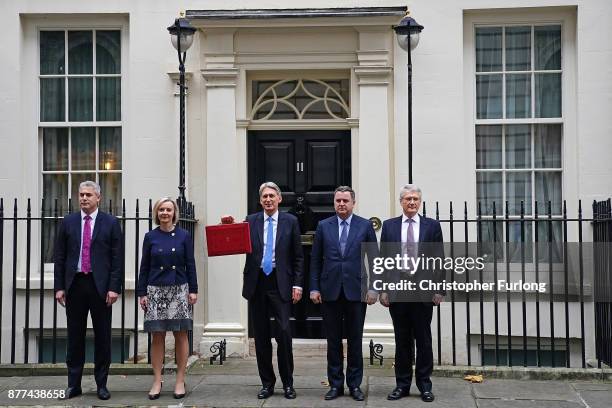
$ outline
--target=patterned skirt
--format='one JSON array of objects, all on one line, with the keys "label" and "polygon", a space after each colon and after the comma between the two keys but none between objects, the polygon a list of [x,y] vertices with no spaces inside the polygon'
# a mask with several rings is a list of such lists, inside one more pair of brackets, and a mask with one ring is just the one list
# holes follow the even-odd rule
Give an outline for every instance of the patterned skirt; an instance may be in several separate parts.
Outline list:
[{"label": "patterned skirt", "polygon": [[192,306],[188,302],[188,283],[179,285],[161,286],[147,286],[147,290],[148,306],[144,316],[144,330],[148,332],[165,331],[179,331],[192,330],[193,326],[193,311]]}]

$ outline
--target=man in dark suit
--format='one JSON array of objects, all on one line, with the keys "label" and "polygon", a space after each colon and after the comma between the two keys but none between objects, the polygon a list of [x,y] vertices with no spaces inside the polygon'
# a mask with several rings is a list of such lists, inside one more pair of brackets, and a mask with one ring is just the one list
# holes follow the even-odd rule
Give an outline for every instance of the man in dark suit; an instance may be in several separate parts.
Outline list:
[{"label": "man in dark suit", "polygon": [[284,390],[284,396],[288,399],[297,398],[293,383],[293,367],[292,338],[289,320],[291,311],[291,302],[296,303],[301,299],[303,283],[303,257],[298,220],[295,216],[278,210],[279,204],[282,200],[280,188],[274,182],[264,182],[259,189],[260,202],[264,211],[247,216],[251,234],[252,252],[247,255],[244,270],[244,278],[242,296],[248,300],[254,332],[256,353],[259,374],[262,382],[262,388],[258,395],[258,399],[265,399],[273,395],[276,378],[272,364],[272,348],[269,315],[275,317],[278,366]]},{"label": "man in dark suit", "polygon": [[68,387],[63,398],[72,398],[82,394],[81,381],[85,359],[85,342],[88,312],[90,312],[95,336],[94,369],[98,397],[103,400],[110,399],[110,394],[106,386],[108,373],[111,361],[111,333],[112,307],[122,290],[123,258],[122,232],[118,220],[114,217],[99,210],[100,188],[98,184],[92,181],[85,181],[79,185],[79,201],[81,210],[65,217],[59,229],[54,252],[54,286],[56,299],[61,305],[66,307],[68,342],[66,360],[68,368]]},{"label": "man in dark suit", "polygon": [[330,387],[324,398],[331,401],[344,393],[343,352],[342,337],[343,319],[345,323],[348,349],[347,356],[346,383],[354,400],[363,401],[365,396],[360,388],[363,376],[362,337],[366,310],[365,299],[369,305],[377,301],[377,294],[367,290],[367,281],[362,253],[362,243],[367,243],[377,251],[377,239],[370,221],[354,214],[355,193],[350,187],[340,186],[335,190],[334,199],[335,215],[319,222],[316,231],[312,251],[310,285],[310,297],[313,302],[322,305],[323,324],[327,339],[327,370]]},{"label": "man in dark suit", "polygon": [[[389,293],[381,293],[380,302],[385,306],[389,307],[394,327],[396,348],[395,361],[396,388],[386,397],[390,400],[397,400],[409,394],[413,371],[414,351],[414,339],[417,347],[415,377],[415,382],[420,392],[423,401],[430,402],[434,400],[430,377],[433,370],[433,359],[431,329],[433,306],[438,305],[443,299],[444,291],[431,292],[417,290],[411,293],[398,295],[389,299]],[[442,231],[439,222],[418,214],[422,197],[421,189],[412,184],[407,184],[400,189],[399,200],[403,210],[402,216],[384,221],[381,234],[381,252],[384,257],[395,257],[400,251],[404,256],[415,257],[421,256],[435,258],[444,256]],[[415,271],[392,271],[397,275],[389,280],[397,280],[405,277],[417,284],[421,280],[431,280],[436,282],[440,280],[440,270],[421,268]]]}]

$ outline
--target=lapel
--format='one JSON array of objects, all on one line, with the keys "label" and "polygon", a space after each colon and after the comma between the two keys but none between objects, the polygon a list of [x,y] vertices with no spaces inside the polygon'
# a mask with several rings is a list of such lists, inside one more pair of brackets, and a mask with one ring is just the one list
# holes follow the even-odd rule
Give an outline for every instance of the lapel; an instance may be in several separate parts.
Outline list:
[{"label": "lapel", "polygon": [[94,226],[94,228],[92,236],[92,245],[95,240],[102,226],[104,218],[104,213],[102,213],[99,209],[97,214]]},{"label": "lapel", "polygon": [[338,227],[339,227],[337,215],[334,215],[332,219],[329,222],[328,227],[331,231],[332,242],[335,243],[335,247],[337,248],[339,254],[341,254],[339,243],[339,238]]},{"label": "lapel", "polygon": [[344,255],[348,254],[350,248],[351,248],[352,244],[355,239],[354,238],[357,233],[357,228],[359,227],[359,223],[357,218],[358,217],[353,214],[353,216],[351,220],[351,224],[349,227],[349,231],[347,239],[347,244],[345,250]]},{"label": "lapel", "polygon": [[420,220],[419,241],[419,243],[426,242],[427,242],[426,237],[426,235],[428,227],[428,222],[426,218],[420,215],[419,214]]},{"label": "lapel", "polygon": [[[285,217],[283,217],[281,212],[279,210],[278,218],[276,235],[275,242],[275,247],[273,248],[278,248],[281,236],[281,233],[283,233],[285,229],[284,227],[285,225]],[[275,254],[279,253],[275,251]]]},{"label": "lapel", "polygon": [[80,210],[75,218],[75,221],[72,227],[73,229],[73,233],[77,238],[77,251],[81,252],[80,251],[81,244],[82,239],[81,226],[82,221],[81,217],[81,213]]},{"label": "lapel", "polygon": [[264,219],[263,212],[259,212],[255,219],[255,224],[254,226],[257,233],[257,236],[259,240],[259,246],[261,254],[263,254],[264,243],[263,236],[263,225]]},{"label": "lapel", "polygon": [[402,240],[402,216],[398,216],[394,221],[394,224],[392,230],[393,236],[391,240],[391,242],[397,242],[401,244]]}]

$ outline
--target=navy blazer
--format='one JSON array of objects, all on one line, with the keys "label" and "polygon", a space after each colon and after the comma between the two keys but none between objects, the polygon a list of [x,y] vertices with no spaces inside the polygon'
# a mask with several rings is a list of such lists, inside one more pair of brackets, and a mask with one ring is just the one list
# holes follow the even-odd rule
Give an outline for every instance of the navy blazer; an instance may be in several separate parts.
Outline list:
[{"label": "navy blazer", "polygon": [[[443,238],[442,232],[440,224],[437,220],[419,215],[420,220],[418,256],[424,255],[426,257],[444,257]],[[389,219],[383,222],[381,237],[381,252],[383,257],[394,257],[401,252],[401,236],[402,216]],[[431,279],[439,282],[443,277],[443,272],[438,270],[433,271],[422,269],[416,272],[416,280],[425,279]],[[425,302],[429,303],[433,293],[420,291],[416,294],[427,297]],[[397,271],[393,271],[385,277],[390,280],[398,279]],[[437,291],[437,293],[445,295],[445,291]]]},{"label": "navy blazer", "polygon": [[[280,296],[283,301],[287,302],[291,300],[293,286],[303,287],[303,252],[301,244],[299,223],[296,217],[291,214],[279,211],[278,222],[275,243],[275,261],[276,277]],[[255,293],[259,274],[263,273],[261,267],[264,245],[263,233],[264,229],[264,215],[262,211],[247,216],[246,220],[249,224],[252,247],[252,252],[247,255],[243,273],[243,285],[242,296],[248,300],[252,299]]]},{"label": "navy blazer", "polygon": [[[122,289],[124,261],[124,253],[121,227],[117,218],[99,210],[95,221],[91,244],[91,261],[92,273],[97,291],[104,300],[109,290],[120,294]],[[76,274],[80,254],[81,240],[81,211],[67,215],[63,220],[58,232],[54,250],[54,291],[63,290],[68,291]]]},{"label": "navy blazer", "polygon": [[372,252],[377,252],[377,241],[375,233],[370,221],[353,214],[348,235],[344,256],[340,253],[338,219],[337,215],[321,220],[317,227],[311,254],[310,277],[310,291],[320,291],[323,301],[334,301],[338,299],[342,287],[348,301],[359,301],[363,300],[367,287],[367,278],[365,265],[362,256],[362,243],[371,243],[368,247],[368,258],[378,255]]},{"label": "navy blazer", "polygon": [[136,296],[147,296],[147,285],[160,286],[178,285],[188,283],[190,293],[198,293],[196,269],[192,239],[188,231],[177,226],[172,232],[165,232],[158,227],[146,233],[143,242],[141,264],[136,292]]}]

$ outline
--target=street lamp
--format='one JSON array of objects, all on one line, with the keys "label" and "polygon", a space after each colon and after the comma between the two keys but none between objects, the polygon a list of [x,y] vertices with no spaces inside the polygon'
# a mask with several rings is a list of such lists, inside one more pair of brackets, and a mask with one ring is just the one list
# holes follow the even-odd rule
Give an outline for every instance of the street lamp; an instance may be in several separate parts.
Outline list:
[{"label": "street lamp", "polygon": [[420,25],[411,17],[409,12],[407,12],[405,17],[395,26],[393,28],[397,36],[397,40],[400,47],[408,53],[408,132],[408,173],[409,183],[412,183],[412,109],[412,67],[411,52],[415,49],[419,42],[420,33],[424,27]]},{"label": "street lamp", "polygon": [[171,36],[171,41],[178,54],[179,63],[179,67],[180,107],[180,120],[179,131],[180,135],[179,150],[179,200],[181,204],[186,201],[185,192],[185,93],[186,89],[185,82],[185,66],[186,52],[192,44],[196,29],[192,27],[187,19],[183,18],[177,18],[172,26],[167,28]]}]

